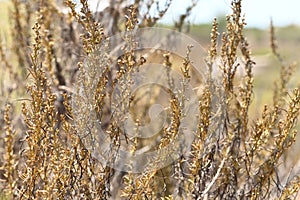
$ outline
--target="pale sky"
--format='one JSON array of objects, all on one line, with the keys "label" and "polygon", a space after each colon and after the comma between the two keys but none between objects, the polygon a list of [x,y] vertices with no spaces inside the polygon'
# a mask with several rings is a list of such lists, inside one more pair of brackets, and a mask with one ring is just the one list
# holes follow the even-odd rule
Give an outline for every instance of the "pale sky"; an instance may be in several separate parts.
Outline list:
[{"label": "pale sky", "polygon": [[[242,0],[242,10],[245,14],[247,25],[253,27],[268,27],[270,23],[270,19],[273,18],[274,25],[278,26],[282,26],[290,24],[296,24],[300,25],[300,0]],[[217,15],[230,13],[230,6],[231,8],[230,0],[199,0],[199,4],[195,10],[193,15],[195,22],[208,22],[212,20]],[[178,2],[182,2],[182,0],[178,0]]]},{"label": "pale sky", "polygon": [[[249,27],[253,27],[266,28],[269,26],[270,20],[272,17],[275,26],[283,26],[291,24],[296,24],[300,25],[300,0],[242,0],[242,10],[246,15],[246,21]],[[197,6],[194,10],[189,20],[193,23],[210,23],[214,17],[219,16],[223,16],[231,12],[230,6],[231,8],[230,0],[200,0]],[[174,0],[170,9],[162,22],[172,23],[177,18],[179,14],[184,12],[186,7],[191,4],[191,0]],[[94,7],[93,5],[96,0],[90,0],[92,7]],[[107,0],[100,1],[105,5]],[[166,0],[160,0],[160,2],[164,2]]]}]

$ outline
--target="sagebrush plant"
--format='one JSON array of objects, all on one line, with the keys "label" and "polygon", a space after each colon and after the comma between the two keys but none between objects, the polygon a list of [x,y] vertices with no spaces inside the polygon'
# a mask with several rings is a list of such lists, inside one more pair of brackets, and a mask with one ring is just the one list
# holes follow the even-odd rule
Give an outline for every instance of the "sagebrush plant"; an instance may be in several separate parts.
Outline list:
[{"label": "sagebrush plant", "polygon": [[[13,43],[7,47],[1,39],[0,48],[0,55],[3,72],[1,78],[6,84],[1,88],[2,100],[1,133],[1,198],[8,199],[291,199],[296,197],[300,187],[299,174],[289,174],[290,170],[281,164],[286,152],[295,141],[297,120],[300,107],[300,88],[289,89],[289,82],[296,65],[286,63],[280,54],[276,43],[273,24],[270,32],[271,49],[281,66],[280,78],[275,84],[273,100],[269,105],[265,105],[258,120],[248,114],[253,98],[253,69],[255,65],[248,43],[243,31],[246,23],[242,15],[241,0],[232,0],[232,13],[225,18],[227,23],[225,32],[219,34],[217,18],[212,22],[211,43],[205,59],[206,68],[204,77],[195,77],[192,55],[194,48],[188,44],[185,48],[186,54],[179,59],[169,51],[152,49],[145,53],[138,48],[139,42],[132,33],[138,29],[148,27],[154,27],[165,14],[171,5],[171,1],[167,1],[163,8],[157,1],[147,1],[137,0],[130,3],[110,1],[110,6],[101,12],[92,13],[86,0],[80,0],[79,7],[71,0],[64,1],[64,5],[51,0],[37,1],[26,1],[12,0],[11,22]],[[156,85],[132,91],[135,78],[151,59],[163,65],[167,81],[165,87],[161,88]],[[196,122],[190,146],[186,147],[176,141],[184,136],[181,127],[186,117],[185,105],[191,103],[187,92],[191,84],[197,94],[196,109],[199,115],[191,116]],[[155,137],[145,138],[133,137],[151,120],[150,105],[155,103],[164,104],[167,118],[163,127]],[[150,150],[160,152],[160,157],[154,156],[150,166],[146,165],[144,171],[137,172],[133,163],[129,162],[119,170],[113,163],[118,160],[120,150],[125,150],[130,155],[142,154]],[[198,1],[192,1],[191,5],[186,7],[186,11],[174,25],[173,30],[183,32],[189,29],[185,22]],[[109,145],[106,161],[99,160],[91,150]],[[123,127],[128,113],[132,115],[136,133],[130,133]],[[110,144],[98,143],[99,126]],[[116,59],[110,56],[111,47],[122,53]],[[111,40],[117,33],[122,33],[123,43]],[[174,80],[173,69],[183,77],[179,80]],[[179,155],[169,154],[175,150],[185,151]],[[180,85],[178,92],[174,93],[177,81]],[[238,68],[243,69],[242,75],[237,74]],[[151,9],[157,9],[157,15],[152,14]],[[166,165],[160,164],[172,160]]]}]

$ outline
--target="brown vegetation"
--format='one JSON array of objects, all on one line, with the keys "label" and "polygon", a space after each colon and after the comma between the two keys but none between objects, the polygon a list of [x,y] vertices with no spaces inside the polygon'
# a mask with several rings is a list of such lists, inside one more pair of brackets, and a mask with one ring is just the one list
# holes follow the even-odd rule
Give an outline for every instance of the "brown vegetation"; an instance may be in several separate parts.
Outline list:
[{"label": "brown vegetation", "polygon": [[[68,8],[68,14],[62,12],[61,6],[50,0],[40,1],[26,1],[12,0],[12,47],[7,47],[0,42],[0,55],[3,72],[1,78],[1,91],[2,101],[0,164],[1,168],[1,198],[8,199],[291,199],[297,195],[300,185],[299,173],[289,177],[290,170],[280,166],[285,153],[295,141],[296,133],[295,129],[300,107],[300,88],[290,89],[288,85],[295,66],[286,63],[281,57],[276,44],[273,26],[271,26],[271,48],[281,64],[281,73],[275,89],[273,103],[265,105],[260,117],[254,120],[248,113],[253,99],[253,69],[255,62],[252,58],[248,43],[243,31],[246,24],[241,12],[241,1],[237,0],[232,1],[232,13],[226,17],[226,31],[219,34],[217,20],[212,21],[211,44],[205,60],[207,68],[205,80],[196,76],[190,58],[193,47],[187,46],[187,54],[181,61],[170,52],[158,52],[167,73],[176,68],[182,76],[182,91],[178,94],[155,87],[150,89],[148,99],[142,90],[133,97],[130,87],[133,74],[139,73],[139,68],[148,63],[142,52],[137,52],[134,39],[128,32],[144,27],[154,27],[170,7],[169,2],[162,8],[158,6],[156,17],[148,11],[156,6],[155,1],[146,1],[136,0],[133,5],[125,5],[111,1],[111,7],[100,13],[91,13],[86,0],[80,0],[80,12],[71,0],[66,1],[64,7]],[[170,144],[177,148],[176,139],[184,136],[180,126],[184,117],[184,103],[188,101],[183,94],[189,83],[198,90],[197,108],[200,115],[195,117],[197,128],[193,133],[194,137],[189,151],[180,156],[171,164],[159,168],[155,164],[167,160],[169,155],[165,155],[154,161],[150,169],[136,174],[129,165],[126,171],[120,171],[109,164],[114,162],[121,146],[126,145],[127,151],[133,154],[150,144],[155,144],[152,150],[159,151]],[[129,105],[144,108],[135,113],[137,128],[150,121],[147,110],[152,102],[162,103],[163,97],[167,98],[166,107],[168,119],[158,138],[141,139],[129,136],[120,125],[124,119],[125,108],[112,112],[114,106],[124,108]],[[110,140],[110,156],[106,161],[106,165],[95,158],[86,145],[94,141],[95,127],[90,121],[101,122],[101,128]],[[105,43],[110,36],[121,32],[126,29],[124,37],[130,43],[118,44],[123,55],[114,60],[107,55]],[[185,21],[196,4],[196,0],[173,26],[174,30],[183,31],[187,28]],[[113,105],[112,91],[117,88],[122,88],[118,99],[119,105]],[[84,110],[85,106],[95,111],[95,116]],[[239,68],[243,69],[243,75],[237,78],[236,73]],[[213,69],[219,56],[218,69]],[[218,77],[212,74],[214,70],[219,70]],[[169,87],[172,88],[173,81],[169,78]],[[73,84],[81,84],[81,88],[76,88]],[[79,97],[75,95],[80,93],[84,93]]]}]

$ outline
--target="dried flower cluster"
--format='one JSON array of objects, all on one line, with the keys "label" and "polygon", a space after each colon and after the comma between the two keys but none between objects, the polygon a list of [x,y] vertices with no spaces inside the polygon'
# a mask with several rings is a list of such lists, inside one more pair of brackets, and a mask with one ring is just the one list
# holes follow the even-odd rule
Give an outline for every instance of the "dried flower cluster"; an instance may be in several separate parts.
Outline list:
[{"label": "dried flower cluster", "polygon": [[[249,114],[250,106],[253,99],[253,70],[254,64],[248,42],[244,34],[245,20],[242,15],[241,0],[232,0],[232,13],[226,17],[227,26],[225,32],[219,34],[217,18],[212,22],[211,43],[205,62],[207,66],[207,76],[193,87],[199,89],[197,102],[198,116],[194,116],[197,122],[188,152],[178,156],[175,161],[166,166],[159,165],[172,159],[169,153],[175,149],[185,149],[177,142],[184,137],[181,126],[185,117],[185,106],[190,100],[186,95],[189,85],[194,84],[193,62],[191,58],[192,46],[186,46],[186,56],[181,59],[181,63],[175,62],[171,52],[156,51],[164,66],[168,87],[160,88],[154,85],[149,88],[139,88],[137,92],[132,90],[134,78],[148,61],[138,50],[138,41],[132,35],[138,28],[155,26],[168,10],[172,1],[167,1],[163,8],[158,1],[135,0],[132,5],[126,5],[121,1],[110,1],[110,7],[99,13],[93,13],[90,9],[87,0],[80,0],[80,10],[73,1],[67,0],[63,6],[50,0],[38,1],[26,1],[12,0],[12,31],[13,43],[8,49],[0,42],[0,60],[4,70],[2,79],[8,83],[0,92],[5,98],[0,102],[2,117],[0,159],[0,197],[4,199],[290,199],[296,196],[300,187],[299,173],[289,178],[289,169],[279,172],[280,163],[285,153],[295,141],[297,120],[300,110],[300,88],[289,89],[289,82],[296,65],[286,64],[280,55],[276,44],[273,24],[271,27],[271,49],[281,65],[280,79],[276,82],[273,103],[265,105],[260,117],[253,122]],[[159,134],[147,139],[134,137],[134,133],[126,131],[125,123],[128,113],[132,114],[136,133],[152,119],[148,114],[152,103],[161,103],[167,97],[166,107],[167,119]],[[161,152],[161,157],[155,157],[145,171],[135,172],[133,163],[126,161],[125,171],[118,170],[112,163],[123,161],[117,153],[125,149],[130,157],[149,150]],[[100,148],[104,146],[95,135],[100,126],[107,140],[111,142],[104,162],[99,161],[86,144],[93,144],[91,148]],[[174,30],[183,31],[188,17],[198,1],[194,1],[174,25]],[[125,29],[123,44],[115,44],[107,34],[116,34]],[[175,81],[170,73],[176,69],[182,76],[178,93],[174,93]],[[110,58],[111,48],[115,48],[123,54],[117,58]],[[237,72],[239,68],[243,68],[243,75],[238,77]],[[157,9],[157,15],[152,16],[151,9]],[[213,75],[213,70],[217,70],[219,76]],[[144,107],[138,111],[131,108]],[[167,146],[169,151],[163,151]]]}]

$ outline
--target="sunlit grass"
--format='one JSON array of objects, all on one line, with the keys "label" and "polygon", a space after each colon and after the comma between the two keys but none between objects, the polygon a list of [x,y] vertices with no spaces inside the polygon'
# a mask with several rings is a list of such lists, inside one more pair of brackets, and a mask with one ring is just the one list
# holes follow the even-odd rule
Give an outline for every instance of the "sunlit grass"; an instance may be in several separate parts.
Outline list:
[{"label": "sunlit grass", "polygon": [[[292,68],[293,57],[289,55],[288,45],[295,47],[297,40],[292,42],[286,38],[287,33],[278,36],[278,47],[286,40],[283,48],[277,48],[274,31],[255,29],[244,29],[245,22],[241,15],[241,1],[232,1],[232,14],[226,18],[216,19],[209,25],[194,25],[190,27],[181,22],[165,28],[179,30],[190,30],[189,34],[204,47],[207,56],[198,51],[197,58],[206,59],[204,66],[210,69],[206,77],[194,73],[193,58],[189,56],[193,49],[187,44],[187,52],[184,58],[160,50],[138,49],[137,38],[130,34],[124,34],[125,44],[119,41],[115,45],[122,54],[117,58],[108,56],[110,49],[105,44],[108,39],[105,32],[117,34],[121,31],[133,32],[139,28],[140,23],[146,27],[154,26],[157,18],[139,17],[139,5],[130,5],[120,18],[112,12],[98,23],[89,9],[87,0],[81,0],[82,10],[77,12],[75,4],[70,0],[66,3],[72,12],[65,16],[57,10],[54,1],[45,0],[40,5],[38,1],[13,1],[16,13],[11,19],[16,28],[9,34],[9,2],[1,2],[1,38],[13,38],[11,47],[4,44],[1,52],[3,71],[0,79],[4,84],[0,91],[6,101],[1,101],[0,170],[4,174],[0,183],[0,199],[82,199],[169,199],[269,199],[277,197],[284,199],[296,193],[292,188],[300,184],[289,180],[287,187],[281,178],[288,175],[290,168],[279,168],[296,136],[294,129],[300,110],[300,89],[291,90],[298,81]],[[123,126],[128,114],[133,115],[136,134],[151,119],[150,106],[160,104],[167,116],[166,123],[152,138],[139,138],[132,135],[133,131],[127,131]],[[122,147],[132,155],[154,151],[167,152],[153,158],[154,163],[143,171],[134,169],[136,164],[125,163],[127,168],[123,173],[110,164],[115,162]],[[177,141],[183,133],[180,125],[196,125],[192,133],[194,137],[184,137],[192,140],[185,153],[179,152],[180,156],[171,163],[165,163],[172,152],[163,150],[169,146],[178,147]],[[159,80],[162,75],[168,82],[162,88],[153,81],[149,90],[142,86],[136,90],[132,88],[135,76],[148,66],[147,74],[141,74],[141,78],[155,74]],[[108,143],[110,150],[105,163],[99,162],[97,155],[98,143]],[[194,107],[199,113],[185,113],[185,105],[193,100],[187,93],[189,87],[197,89]],[[165,69],[149,68],[148,63],[160,63]],[[109,141],[98,139],[99,127]],[[16,103],[15,96],[23,98],[21,110]],[[174,91],[174,80],[180,83],[179,91]],[[180,73],[181,78],[173,77],[171,71]],[[294,38],[298,29],[290,27]],[[162,169],[157,163],[167,164]],[[190,117],[191,123],[183,119]],[[277,181],[277,173],[282,175]],[[189,14],[188,10],[183,19]]]}]

